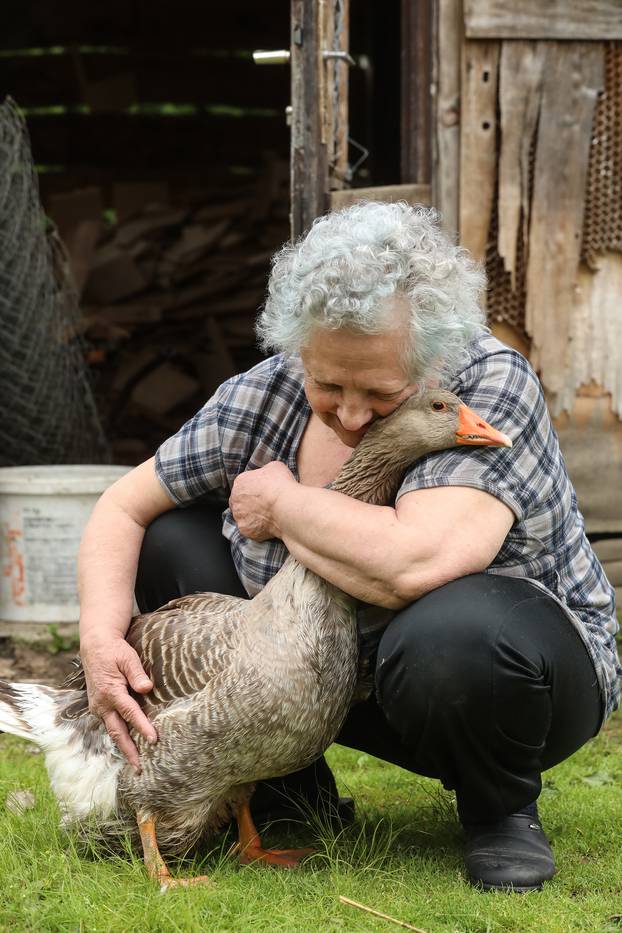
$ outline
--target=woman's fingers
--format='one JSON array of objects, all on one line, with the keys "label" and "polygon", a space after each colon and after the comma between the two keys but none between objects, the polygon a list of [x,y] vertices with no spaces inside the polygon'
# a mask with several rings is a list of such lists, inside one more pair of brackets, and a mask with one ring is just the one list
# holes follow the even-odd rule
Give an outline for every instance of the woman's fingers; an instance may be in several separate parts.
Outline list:
[{"label": "woman's fingers", "polygon": [[153,743],[157,741],[157,732],[137,702],[128,692],[128,683],[137,693],[146,693],[154,687],[147,676],[135,651],[124,638],[109,641],[99,642],[92,641],[84,646],[83,657],[91,708],[92,712],[103,720],[112,739],[133,766],[139,770],[138,751],[129,734],[128,725],[134,728],[146,741]]},{"label": "woman's fingers", "polygon": [[[123,684],[122,688],[114,692],[114,706],[120,715],[149,742],[153,744],[157,741],[157,732],[138,704],[127,692],[126,684]],[[148,693],[153,687],[153,683],[147,676],[143,668],[137,652],[125,641],[123,647],[117,659],[118,669],[134,691],[141,693]]]},{"label": "woman's fingers", "polygon": [[130,645],[125,642],[125,648],[121,656],[118,660],[119,669],[124,675],[133,690],[140,693],[146,693],[153,689],[153,684],[145,672],[140,661],[138,654]]},{"label": "woman's fingers", "polygon": [[129,734],[126,724],[122,717],[116,711],[112,710],[102,716],[103,721],[110,736],[113,741],[134,769],[137,774],[141,773],[139,757],[137,749]]},{"label": "woman's fingers", "polygon": [[127,723],[143,736],[149,743],[154,744],[157,740],[157,733],[153,725],[141,709],[137,702],[131,697],[125,688],[116,693],[114,699],[114,706],[115,710],[123,719]]}]

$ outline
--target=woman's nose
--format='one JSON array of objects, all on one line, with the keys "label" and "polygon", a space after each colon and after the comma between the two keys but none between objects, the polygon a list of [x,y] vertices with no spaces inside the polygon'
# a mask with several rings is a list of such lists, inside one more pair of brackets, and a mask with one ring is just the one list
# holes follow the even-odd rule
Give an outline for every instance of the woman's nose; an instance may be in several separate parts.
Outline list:
[{"label": "woman's nose", "polygon": [[360,403],[358,404],[353,402],[345,403],[345,402],[337,407],[337,416],[344,429],[351,431],[356,431],[368,423],[372,417],[372,412],[369,406]]}]

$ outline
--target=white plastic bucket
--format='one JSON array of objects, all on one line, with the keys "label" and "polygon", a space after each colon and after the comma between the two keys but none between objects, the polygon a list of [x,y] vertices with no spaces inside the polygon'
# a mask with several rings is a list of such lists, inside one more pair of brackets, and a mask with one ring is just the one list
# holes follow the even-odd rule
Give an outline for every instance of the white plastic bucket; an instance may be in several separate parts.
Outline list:
[{"label": "white plastic bucket", "polygon": [[9,466],[0,469],[0,622],[19,623],[54,623],[77,622],[79,617],[76,566],[79,543],[86,523],[96,501],[103,491],[132,468],[125,466],[89,465]]}]

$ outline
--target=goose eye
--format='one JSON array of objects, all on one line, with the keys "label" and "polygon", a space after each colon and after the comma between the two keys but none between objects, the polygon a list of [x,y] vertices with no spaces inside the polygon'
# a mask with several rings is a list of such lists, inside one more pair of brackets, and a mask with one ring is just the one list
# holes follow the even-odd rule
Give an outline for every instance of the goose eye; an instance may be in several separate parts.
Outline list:
[{"label": "goose eye", "polygon": [[447,410],[447,406],[446,403],[439,401],[434,401],[431,406],[434,411],[438,411],[438,412]]}]

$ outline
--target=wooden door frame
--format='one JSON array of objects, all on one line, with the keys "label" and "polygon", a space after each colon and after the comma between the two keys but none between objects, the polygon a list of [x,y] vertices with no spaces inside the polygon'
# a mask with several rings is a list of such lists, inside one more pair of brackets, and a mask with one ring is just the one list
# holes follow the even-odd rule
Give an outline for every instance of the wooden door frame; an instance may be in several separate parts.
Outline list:
[{"label": "wooden door frame", "polygon": [[322,84],[324,64],[321,53],[321,23],[320,16],[324,0],[291,0],[291,138],[290,159],[291,211],[290,215],[292,239],[296,238],[310,227],[314,219],[326,211],[328,204],[328,153],[322,125],[324,119],[319,90]]},{"label": "wooden door frame", "polygon": [[[340,105],[341,138],[333,141],[332,101],[329,83],[334,67],[348,68],[345,64],[327,65],[322,53],[332,41],[333,0],[291,0],[291,147],[290,151],[291,235],[296,238],[309,229],[314,219],[332,208],[341,207],[361,198],[394,200],[405,199],[412,203],[430,204],[434,178],[433,163],[434,141],[433,137],[434,103],[431,93],[434,49],[433,42],[436,5],[444,0],[401,0],[401,176],[394,185],[355,189],[343,189],[340,170],[331,178],[331,167],[337,164],[342,170],[347,158],[347,81],[342,82]],[[348,51],[348,36],[344,33],[336,44],[344,51]]]}]

